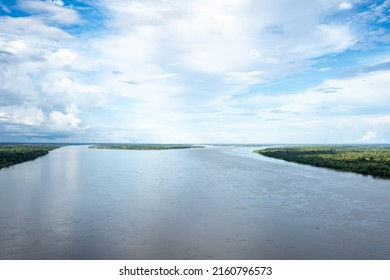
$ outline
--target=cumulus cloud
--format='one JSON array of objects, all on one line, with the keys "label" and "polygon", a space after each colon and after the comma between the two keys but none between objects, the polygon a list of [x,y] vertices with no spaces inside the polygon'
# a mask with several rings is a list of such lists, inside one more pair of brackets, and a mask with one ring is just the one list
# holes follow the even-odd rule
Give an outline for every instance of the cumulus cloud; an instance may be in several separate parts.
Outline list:
[{"label": "cumulus cloud", "polygon": [[29,49],[28,46],[28,45],[25,41],[21,40],[17,40],[13,41],[9,41],[5,47],[4,49],[8,52],[17,55],[19,55]]},{"label": "cumulus cloud", "polygon": [[45,116],[41,108],[39,108],[32,106],[17,106],[11,105],[13,106],[6,106],[0,107],[0,122],[3,122],[13,124],[20,124],[25,125],[36,126],[42,124],[45,120]]},{"label": "cumulus cloud", "polygon": [[377,133],[373,131],[367,131],[362,137],[362,138],[356,140],[359,142],[368,142],[372,141],[376,139]]},{"label": "cumulus cloud", "polygon": [[348,10],[352,9],[353,6],[352,3],[348,2],[342,2],[341,4],[340,2],[339,9],[340,10]]},{"label": "cumulus cloud", "polygon": [[82,125],[81,114],[77,108],[88,104],[92,107],[99,105],[100,98],[96,94],[99,90],[97,86],[83,82],[82,73],[88,68],[88,63],[83,63],[85,57],[79,53],[74,44],[68,44],[75,38],[60,28],[47,24],[47,20],[37,17],[28,17],[2,17],[0,24],[0,129],[2,133],[2,140],[8,139],[6,135],[14,135],[10,138],[35,141],[41,138],[48,139],[67,137],[77,131],[85,130],[88,126]]},{"label": "cumulus cloud", "polygon": [[48,62],[53,65],[57,65],[62,66],[71,65],[75,62],[78,57],[77,53],[69,49],[60,48],[51,53],[50,54],[48,58]]},{"label": "cumulus cloud", "polygon": [[50,113],[49,120],[48,124],[50,128],[61,131],[66,131],[70,129],[79,129],[80,127],[81,121],[76,115],[74,112],[69,112],[65,113],[65,114],[59,111],[54,111]]},{"label": "cumulus cloud", "polygon": [[[33,126],[47,133],[65,131],[69,133],[83,130],[90,125],[95,128],[90,132],[102,137],[143,141],[181,141],[226,139],[255,142],[257,136],[266,141],[289,135],[297,141],[301,139],[360,139],[363,131],[375,131],[380,135],[385,135],[386,113],[383,107],[387,104],[389,83],[388,58],[380,62],[354,60],[353,67],[363,69],[350,76],[339,59],[363,42],[373,44],[387,32],[367,28],[367,23],[385,20],[386,2],[368,8],[363,13],[356,12],[351,3],[337,0],[315,1],[302,1],[277,0],[269,2],[249,0],[208,1],[204,0],[190,1],[169,0],[123,1],[119,0],[83,1],[88,7],[71,7],[61,0],[36,1],[24,0],[14,7],[25,12],[28,16],[12,17],[8,15],[0,18],[0,129],[4,130],[6,124]],[[19,113],[23,108],[30,111],[30,118],[23,118]],[[351,17],[339,18],[340,12],[349,9]],[[72,28],[81,23],[88,23],[82,28]]]}]

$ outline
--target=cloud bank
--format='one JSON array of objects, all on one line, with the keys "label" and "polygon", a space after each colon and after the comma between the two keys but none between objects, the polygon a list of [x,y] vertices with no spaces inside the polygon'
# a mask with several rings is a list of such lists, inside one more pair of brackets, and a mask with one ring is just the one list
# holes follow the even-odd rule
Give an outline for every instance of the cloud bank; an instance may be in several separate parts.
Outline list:
[{"label": "cloud bank", "polygon": [[390,87],[390,74],[388,49],[390,38],[388,27],[390,1],[338,1],[334,0],[298,1],[277,0],[273,1],[236,0],[218,1],[193,0],[189,1],[168,0],[124,1],[119,0],[79,1],[52,1],[22,0],[0,5],[0,141],[135,142],[173,142],[300,143],[351,143],[365,141],[389,142],[390,99],[386,89]]}]

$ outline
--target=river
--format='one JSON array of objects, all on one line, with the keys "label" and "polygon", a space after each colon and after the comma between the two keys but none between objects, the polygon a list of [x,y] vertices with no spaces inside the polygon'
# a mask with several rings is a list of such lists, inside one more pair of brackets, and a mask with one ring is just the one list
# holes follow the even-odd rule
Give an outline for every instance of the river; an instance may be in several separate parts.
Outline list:
[{"label": "river", "polygon": [[68,146],[53,151],[47,156],[0,170],[0,259],[227,259],[390,259],[390,180],[375,179],[371,177],[296,164],[267,158],[250,152],[255,148],[241,147],[208,147],[204,149],[192,149],[148,151],[106,150],[89,149],[85,146]]}]

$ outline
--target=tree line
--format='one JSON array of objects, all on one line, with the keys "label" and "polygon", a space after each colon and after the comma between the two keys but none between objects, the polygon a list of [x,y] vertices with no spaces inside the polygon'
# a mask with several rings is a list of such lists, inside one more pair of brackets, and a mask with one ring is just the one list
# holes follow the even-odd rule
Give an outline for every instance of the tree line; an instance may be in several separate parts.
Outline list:
[{"label": "tree line", "polygon": [[88,148],[95,149],[109,149],[128,150],[157,150],[178,149],[199,148],[203,148],[203,146],[199,146],[183,144],[101,144],[97,145],[93,145]]},{"label": "tree line", "polygon": [[59,145],[43,144],[0,144],[0,168],[6,167],[27,161],[33,160],[39,157],[43,156],[47,154],[52,150],[60,147]]},{"label": "tree line", "polygon": [[270,148],[259,150],[255,150],[254,152],[270,157],[298,163],[311,165],[319,167],[325,167],[343,171],[353,172],[361,174],[390,179],[390,146],[296,146],[294,147],[284,147]]}]

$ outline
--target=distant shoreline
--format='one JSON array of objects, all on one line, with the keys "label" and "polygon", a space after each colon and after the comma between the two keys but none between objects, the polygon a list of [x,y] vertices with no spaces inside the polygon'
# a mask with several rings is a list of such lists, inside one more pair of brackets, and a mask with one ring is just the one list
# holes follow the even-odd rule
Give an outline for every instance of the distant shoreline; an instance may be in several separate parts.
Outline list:
[{"label": "distant shoreline", "polygon": [[268,148],[267,149],[255,150],[253,152],[269,157],[318,167],[323,167],[341,171],[352,172],[364,175],[370,175],[379,178],[390,179],[390,147],[370,146],[354,146],[329,145],[325,146],[296,146]]},{"label": "distant shoreline", "polygon": [[91,149],[104,149],[125,150],[161,150],[180,149],[200,148],[204,148],[204,146],[195,145],[175,144],[110,144],[108,145],[93,145],[88,147]]}]

